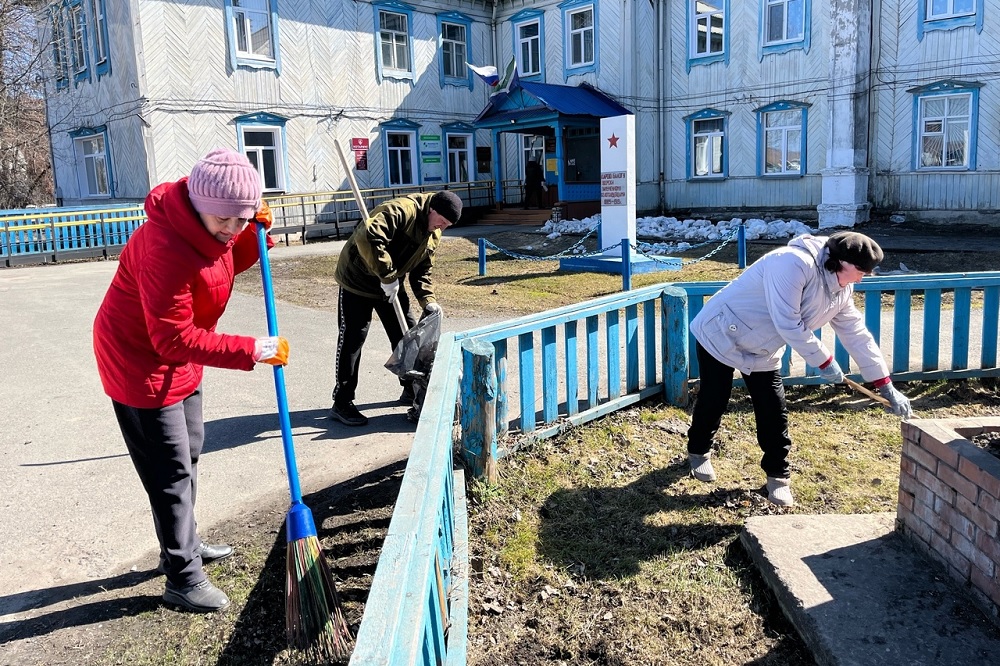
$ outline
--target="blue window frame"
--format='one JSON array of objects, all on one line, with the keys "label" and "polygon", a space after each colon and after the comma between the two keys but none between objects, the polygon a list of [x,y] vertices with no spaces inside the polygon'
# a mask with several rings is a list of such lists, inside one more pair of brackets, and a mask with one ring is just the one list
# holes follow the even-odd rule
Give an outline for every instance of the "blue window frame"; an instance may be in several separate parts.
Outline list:
[{"label": "blue window frame", "polygon": [[917,32],[918,40],[922,40],[926,32],[937,30],[951,30],[962,27],[975,26],[976,31],[981,33],[983,28],[984,0],[916,0],[917,6]]},{"label": "blue window frame", "polygon": [[437,15],[438,43],[440,57],[439,74],[441,86],[452,85],[473,89],[473,72],[467,67],[468,55],[471,51],[472,20],[467,16],[457,12],[450,12]]},{"label": "blue window frame", "polygon": [[783,53],[793,50],[804,50],[808,53],[811,43],[811,0],[760,0],[760,20],[759,59],[763,59],[763,55]]},{"label": "blue window frame", "polygon": [[285,126],[288,119],[274,114],[262,112],[235,117],[239,150],[244,153],[260,174],[264,192],[282,192],[287,190],[287,156]]},{"label": "blue window frame", "polygon": [[708,64],[721,61],[728,65],[729,61],[729,34],[730,0],[686,0],[687,22],[687,57],[686,68],[689,73],[693,66]]},{"label": "blue window frame", "polygon": [[975,170],[977,149],[979,90],[983,83],[946,80],[908,90],[913,96],[913,154],[912,165],[914,170]]},{"label": "blue window frame", "polygon": [[76,167],[81,199],[111,198],[113,191],[113,182],[111,162],[109,152],[108,132],[106,126],[89,128],[80,128],[69,132],[74,148],[74,162]]},{"label": "blue window frame", "polygon": [[518,75],[522,79],[532,81],[539,81],[544,79],[544,12],[537,10],[530,10],[526,9],[515,14],[510,20],[512,26],[513,42],[513,47]]},{"label": "blue window frame", "polygon": [[446,182],[467,182],[475,180],[476,173],[475,152],[475,128],[471,125],[464,123],[450,123],[441,125],[443,148],[447,157],[446,170]]},{"label": "blue window frame", "polygon": [[413,35],[412,30],[414,10],[412,6],[393,0],[386,2],[373,3],[376,38],[376,52],[377,72],[379,81],[389,78],[394,79],[411,80],[415,78],[413,62]]},{"label": "blue window frame", "polygon": [[800,177],[806,173],[807,157],[807,148],[808,104],[788,101],[781,101],[755,109],[757,116],[757,175],[765,177]]},{"label": "blue window frame", "polygon": [[229,60],[231,68],[272,69],[280,73],[280,52],[278,38],[278,0],[224,0],[224,14],[228,39]]},{"label": "blue window frame", "polygon": [[111,73],[106,6],[106,0],[88,0],[91,18],[94,71],[98,79]]},{"label": "blue window frame", "polygon": [[383,150],[384,179],[386,187],[418,185],[421,181],[419,166],[419,151],[418,138],[419,124],[405,119],[396,119],[380,124],[380,131]]},{"label": "blue window frame", "polygon": [[568,0],[561,4],[564,38],[564,78],[577,74],[596,71],[599,57],[599,32],[597,4],[591,0]]},{"label": "blue window frame", "polygon": [[67,4],[67,26],[69,42],[68,60],[74,85],[90,79],[87,18],[85,8],[81,0],[70,0]]},{"label": "blue window frame", "polygon": [[685,117],[687,141],[686,155],[687,175],[688,180],[720,180],[728,177],[728,121],[730,112],[707,108]]}]

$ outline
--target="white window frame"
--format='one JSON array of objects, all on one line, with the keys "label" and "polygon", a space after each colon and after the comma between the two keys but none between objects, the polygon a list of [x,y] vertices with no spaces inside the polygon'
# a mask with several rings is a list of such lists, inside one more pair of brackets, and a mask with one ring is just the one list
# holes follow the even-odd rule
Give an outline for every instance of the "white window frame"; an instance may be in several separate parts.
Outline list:
[{"label": "white window frame", "polygon": [[[417,131],[409,130],[386,129],[385,134],[386,166],[386,183],[390,187],[418,185],[419,175],[417,161]],[[411,178],[409,182],[403,182],[400,177],[399,182],[393,182],[392,169],[394,164],[399,175],[402,176],[404,160],[409,161]],[[410,144],[404,147],[390,145],[393,136],[405,136]]]},{"label": "white window frame", "polygon": [[[956,92],[951,94],[926,95],[918,98],[917,153],[917,170],[969,170],[971,165],[973,132],[974,98],[973,92]],[[964,160],[962,164],[947,164],[949,139],[954,124],[964,118],[965,123]],[[924,149],[924,139],[930,136],[940,136],[941,142],[940,163],[925,164],[925,159],[929,155]],[[925,114],[927,102],[942,100],[945,104],[945,114],[928,118]],[[953,101],[959,98],[966,98],[968,112],[963,115],[953,115],[948,112]],[[940,128],[934,131],[927,131],[928,123],[940,123]]]},{"label": "white window frame", "polygon": [[[475,170],[475,165],[473,152],[474,148],[474,135],[470,133],[456,133],[445,134],[447,158],[447,172],[448,182],[469,182],[474,180]],[[460,173],[457,178],[452,171],[457,171],[463,158],[465,163],[466,176],[463,180]],[[465,140],[465,146],[453,148],[451,144],[452,139],[461,139]]]},{"label": "white window frame", "polygon": [[[515,24],[515,39],[517,43],[517,67],[519,76],[527,77],[540,75],[542,66],[541,61],[541,31],[542,27],[540,19],[535,19]],[[522,31],[529,26],[535,26],[537,32],[534,36],[522,37]],[[529,63],[534,67],[529,68],[524,61],[526,48],[528,58],[534,61]]]},{"label": "white window frame", "polygon": [[67,46],[67,31],[66,18],[61,7],[54,7],[52,15],[52,37],[53,59],[56,87],[61,88],[68,86],[69,70],[69,58]]},{"label": "white window frame", "polygon": [[[764,11],[763,42],[765,46],[780,45],[802,41],[806,27],[805,13],[807,0],[763,0],[765,4]],[[769,40],[771,24],[771,8],[781,5],[782,11],[782,37],[774,40]],[[793,3],[801,4],[799,32],[797,36],[789,36],[789,6]]]},{"label": "white window frame", "polygon": [[[577,10],[568,11],[566,21],[568,57],[569,67],[573,68],[594,64],[596,58],[595,7],[591,5]],[[589,25],[579,28],[573,28],[573,21],[575,17],[588,14],[590,18]],[[586,58],[586,46],[588,34],[590,42],[590,58]],[[577,45],[579,44],[580,59],[576,59]]]},{"label": "white window frame", "polygon": [[[444,77],[449,78],[466,80],[468,76],[467,59],[468,28],[465,24],[446,21],[441,21],[441,52],[443,72]],[[445,34],[448,29],[457,29],[461,31],[462,38],[460,40],[449,37]],[[453,68],[452,73],[448,72],[449,63]]]},{"label": "white window frame", "polygon": [[955,11],[954,7],[957,0],[945,0],[948,5],[948,11],[937,14],[934,13],[934,0],[923,0],[926,4],[926,20],[929,21],[943,20],[969,16],[973,16],[977,13],[976,0],[971,0],[971,6],[969,10],[965,11]]},{"label": "white window frame", "polygon": [[[709,118],[701,118],[691,121],[691,179],[712,178],[726,178],[726,119],[722,115]],[[707,168],[705,173],[698,173],[699,152],[704,152],[705,162]],[[718,123],[722,125],[722,129],[710,129],[699,131],[699,124],[707,124],[709,123]],[[706,150],[699,151],[699,140]],[[716,152],[718,161],[718,171],[715,170]]]},{"label": "white window frame", "polygon": [[[710,11],[699,11],[699,5],[708,4],[706,0],[689,0],[690,4],[691,17],[690,58],[701,58],[722,55],[726,50],[726,21],[725,0],[709,0],[716,4],[717,8],[713,7]],[[722,21],[720,45],[719,50],[712,50],[712,41],[711,36],[713,16],[720,16]],[[699,52],[698,42],[699,27],[703,22],[705,26],[706,42],[706,50]]]},{"label": "white window frame", "polygon": [[[412,64],[410,56],[409,17],[406,13],[379,8],[377,12],[379,20],[378,31],[379,47],[381,55],[381,64],[383,71],[412,73]],[[383,27],[382,19],[389,16],[395,17],[402,21],[403,31]],[[390,50],[392,57],[391,62],[386,61],[386,38],[391,39]],[[406,60],[402,68],[397,60],[400,54],[400,49]]]},{"label": "white window frame", "polygon": [[87,70],[86,47],[86,21],[84,9],[82,5],[78,4],[70,7],[70,48],[74,75],[84,74]]},{"label": "white window frame", "polygon": [[[81,199],[111,198],[111,189],[110,166],[108,161],[107,142],[106,134],[102,132],[73,137],[74,152],[76,159],[78,182],[80,190]],[[100,152],[87,153],[86,144],[100,142]],[[98,191],[92,191],[90,175],[91,169],[94,177],[94,184],[98,187]],[[103,173],[104,187],[103,192],[99,188],[99,173]]]},{"label": "white window frame", "polygon": [[[257,60],[271,62],[275,61],[275,50],[270,0],[259,0],[264,5],[263,9],[240,6],[239,2],[244,2],[248,0],[232,0],[233,26],[233,42],[235,46],[236,57],[240,59]],[[266,28],[257,31],[266,35],[267,39],[268,54],[260,54],[255,52],[253,46],[252,22],[254,18],[263,19],[266,23]],[[245,44],[240,44],[242,36],[245,40]]]},{"label": "white window frame", "polygon": [[[803,171],[803,138],[805,133],[803,120],[805,116],[803,108],[789,108],[763,112],[761,116],[762,147],[761,164],[761,174],[765,176],[790,175],[801,175]],[[768,170],[767,152],[769,134],[780,134],[781,161],[779,170]],[[789,112],[798,112],[799,119],[798,123],[787,125],[780,125],[768,126],[768,117]],[[788,158],[789,146],[794,144],[799,153],[799,165],[797,169],[788,168],[789,162]],[[797,141],[789,141],[789,134],[793,132],[799,132],[799,137]]]},{"label": "white window frame", "polygon": [[545,166],[545,135],[537,135],[523,134],[521,140],[521,164],[520,166],[522,175],[526,173],[526,166],[529,161],[535,160],[542,168],[544,174]]},{"label": "white window frame", "polygon": [[[274,125],[246,124],[239,124],[239,139],[243,152],[255,167],[259,173],[264,192],[282,192],[286,190],[285,179],[283,127]],[[269,133],[272,137],[273,141],[272,146],[247,145],[247,132],[260,133]],[[268,183],[265,171],[265,154],[272,151],[274,155],[274,183]]]}]

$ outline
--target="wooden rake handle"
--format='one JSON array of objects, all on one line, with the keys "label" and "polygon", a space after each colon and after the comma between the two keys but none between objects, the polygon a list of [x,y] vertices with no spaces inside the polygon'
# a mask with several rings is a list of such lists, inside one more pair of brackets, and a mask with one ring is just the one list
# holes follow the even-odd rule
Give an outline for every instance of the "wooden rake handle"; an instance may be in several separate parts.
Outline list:
[{"label": "wooden rake handle", "polygon": [[885,398],[875,393],[859,383],[845,376],[844,382],[850,387],[877,402],[887,407],[891,407],[891,403]]}]

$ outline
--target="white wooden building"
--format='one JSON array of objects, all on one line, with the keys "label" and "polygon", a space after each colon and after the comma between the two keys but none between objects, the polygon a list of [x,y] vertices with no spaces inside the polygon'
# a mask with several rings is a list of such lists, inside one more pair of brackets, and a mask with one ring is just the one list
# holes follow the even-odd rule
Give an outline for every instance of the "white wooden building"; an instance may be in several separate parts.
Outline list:
[{"label": "white wooden building", "polygon": [[767,212],[815,217],[824,225],[848,225],[867,219],[872,209],[940,219],[994,212],[1000,163],[995,117],[996,59],[1000,12],[1000,0],[482,0],[296,0],[58,0],[48,7],[43,38],[55,34],[47,93],[57,192],[65,205],[141,199],[153,184],[185,175],[199,156],[217,145],[242,150],[258,165],[269,193],[303,193],[346,188],[333,140],[367,160],[356,172],[361,188],[521,177],[526,159],[545,159],[552,170],[591,172],[578,167],[599,154],[597,137],[576,137],[577,145],[593,145],[592,157],[571,150],[576,164],[559,164],[544,135],[506,133],[498,155],[489,133],[472,125],[490,99],[490,88],[464,64],[504,66],[515,59],[521,81],[597,88],[637,115],[637,207],[640,211]]}]

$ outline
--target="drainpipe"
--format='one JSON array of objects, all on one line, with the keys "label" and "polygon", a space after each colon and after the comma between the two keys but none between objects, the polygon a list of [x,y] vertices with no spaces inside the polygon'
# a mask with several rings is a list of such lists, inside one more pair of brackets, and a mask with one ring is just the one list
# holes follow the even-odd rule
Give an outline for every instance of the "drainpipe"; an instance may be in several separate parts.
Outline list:
[{"label": "drainpipe", "polygon": [[661,215],[665,213],[666,208],[665,187],[665,174],[669,160],[669,136],[666,130],[664,103],[664,97],[667,91],[667,87],[664,83],[665,76],[664,71],[665,58],[664,53],[666,41],[664,37],[665,29],[664,23],[665,17],[664,8],[665,0],[658,0],[656,4],[656,34],[657,50],[656,87],[657,121],[659,141],[654,142],[654,163],[659,169],[658,185],[659,193],[659,206]]},{"label": "drainpipe", "polygon": [[[493,131],[491,136],[494,153],[493,159],[495,178],[495,206],[498,211],[503,208],[502,174],[502,169],[500,151],[501,135],[499,131]],[[499,73],[501,70],[499,58],[498,32],[496,19],[498,0],[492,0],[491,24],[491,40],[492,58],[494,65]]]}]

